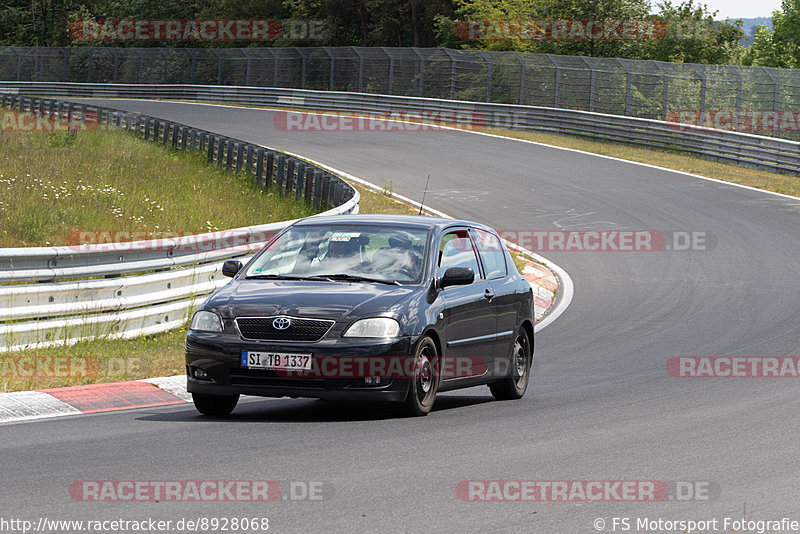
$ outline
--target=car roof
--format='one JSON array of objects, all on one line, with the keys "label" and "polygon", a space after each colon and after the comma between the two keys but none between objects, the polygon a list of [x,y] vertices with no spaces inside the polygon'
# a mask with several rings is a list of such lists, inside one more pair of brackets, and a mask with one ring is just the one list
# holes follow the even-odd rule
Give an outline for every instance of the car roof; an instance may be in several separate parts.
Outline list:
[{"label": "car roof", "polygon": [[470,226],[485,229],[490,229],[483,224],[462,220],[412,215],[365,214],[352,215],[314,216],[305,218],[297,222],[296,225],[338,225],[367,224],[381,226],[404,226],[439,230],[451,226]]}]

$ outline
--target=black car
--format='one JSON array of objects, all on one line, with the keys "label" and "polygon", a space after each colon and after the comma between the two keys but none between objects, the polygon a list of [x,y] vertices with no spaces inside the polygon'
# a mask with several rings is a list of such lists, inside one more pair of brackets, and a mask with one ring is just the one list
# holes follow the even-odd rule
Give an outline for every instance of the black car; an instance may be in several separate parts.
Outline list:
[{"label": "black car", "polygon": [[424,415],[431,411],[437,392],[478,385],[488,385],[495,399],[521,399],[528,386],[533,353],[532,287],[519,273],[506,247],[492,229],[472,222],[413,216],[353,215],[304,218],[281,232],[244,266],[234,259],[224,263],[223,272],[234,280],[213,294],[194,315],[186,339],[187,384],[197,410],[206,415],[227,415],[235,408],[240,394],[274,397],[310,397],[326,399],[402,402],[408,414]]}]

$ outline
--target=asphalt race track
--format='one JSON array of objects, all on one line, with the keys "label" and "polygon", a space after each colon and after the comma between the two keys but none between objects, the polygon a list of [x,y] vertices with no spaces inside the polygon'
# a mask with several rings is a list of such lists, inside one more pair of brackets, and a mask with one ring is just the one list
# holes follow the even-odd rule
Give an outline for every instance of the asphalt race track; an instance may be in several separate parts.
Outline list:
[{"label": "asphalt race track", "polygon": [[[269,517],[270,532],[596,532],[596,519],[604,519],[606,533],[614,528],[613,518],[629,518],[634,533],[637,518],[673,520],[716,520],[719,533],[724,518],[774,520],[786,517],[800,521],[800,424],[796,379],[676,378],[667,373],[667,360],[679,356],[800,356],[800,201],[658,169],[528,143],[455,131],[284,132],[273,127],[274,112],[165,102],[93,100],[99,104],[149,114],[302,155],[380,185],[391,182],[395,192],[420,200],[428,173],[432,179],[425,203],[453,216],[487,223],[499,230],[525,231],[610,229],[699,232],[707,238],[706,250],[666,250],[651,252],[541,252],[569,272],[576,288],[571,305],[555,322],[537,334],[533,389],[519,402],[495,402],[485,386],[442,395],[428,418],[403,419],[382,408],[307,400],[247,399],[226,421],[203,419],[190,404],[6,425],[0,433],[3,516],[62,519]],[[187,480],[231,480],[322,481],[327,491],[322,500],[263,503],[86,503],[71,499],[67,488],[77,480]],[[462,502],[455,493],[458,483],[465,480],[612,481],[654,480],[697,489],[701,497],[656,502]]]}]

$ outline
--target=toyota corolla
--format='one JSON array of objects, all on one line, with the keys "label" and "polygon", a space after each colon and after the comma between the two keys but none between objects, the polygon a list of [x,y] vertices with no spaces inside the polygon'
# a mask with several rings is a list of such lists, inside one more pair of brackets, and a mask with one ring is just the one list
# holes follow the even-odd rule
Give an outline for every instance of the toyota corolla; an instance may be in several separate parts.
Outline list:
[{"label": "toyota corolla", "polygon": [[356,215],[304,218],[281,232],[245,265],[235,259],[225,262],[222,272],[233,280],[208,298],[192,319],[186,340],[187,381],[196,408],[203,414],[221,416],[233,411],[241,394],[269,397],[307,397],[338,400],[381,401],[399,403],[409,415],[425,415],[431,410],[438,392],[487,384],[496,400],[521,399],[529,384],[534,345],[531,286],[518,271],[507,248],[492,229],[472,222],[413,216]]}]

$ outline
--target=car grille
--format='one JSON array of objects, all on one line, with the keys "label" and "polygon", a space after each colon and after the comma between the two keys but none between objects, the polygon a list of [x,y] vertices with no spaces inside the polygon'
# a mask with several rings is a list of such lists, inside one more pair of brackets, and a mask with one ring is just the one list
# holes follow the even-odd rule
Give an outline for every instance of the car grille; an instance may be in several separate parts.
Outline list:
[{"label": "car grille", "polygon": [[236,386],[292,387],[314,389],[325,389],[325,379],[314,379],[298,377],[281,377],[276,375],[274,371],[264,370],[238,369],[231,369],[230,376],[231,385]]},{"label": "car grille", "polygon": [[[235,321],[238,329],[243,338],[253,340],[278,341],[299,341],[312,342],[320,340],[330,329],[335,321],[326,320],[273,316],[274,317],[238,318]],[[273,325],[274,319],[286,318],[291,320],[291,324],[286,330],[279,330]]]}]

